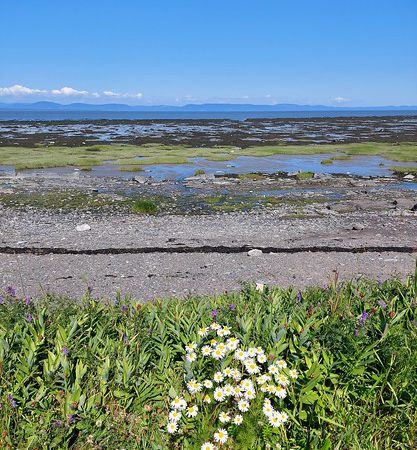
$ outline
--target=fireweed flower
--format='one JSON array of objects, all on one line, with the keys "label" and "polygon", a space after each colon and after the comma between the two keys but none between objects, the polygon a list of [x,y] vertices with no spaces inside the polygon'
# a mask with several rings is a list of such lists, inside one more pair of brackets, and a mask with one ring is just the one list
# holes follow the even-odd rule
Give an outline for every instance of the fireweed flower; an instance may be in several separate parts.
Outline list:
[{"label": "fireweed flower", "polygon": [[387,307],[387,305],[385,301],[383,300],[379,300],[378,303],[381,308],[386,309]]},{"label": "fireweed flower", "polygon": [[16,408],[17,405],[12,394],[8,394],[8,399],[10,404],[12,408]]},{"label": "fireweed flower", "polygon": [[359,323],[361,327],[363,327],[369,315],[367,311],[365,310],[364,310],[361,315],[359,319]]},{"label": "fireweed flower", "polygon": [[16,289],[14,287],[10,286],[9,285],[6,289],[6,294],[11,297],[16,297]]}]

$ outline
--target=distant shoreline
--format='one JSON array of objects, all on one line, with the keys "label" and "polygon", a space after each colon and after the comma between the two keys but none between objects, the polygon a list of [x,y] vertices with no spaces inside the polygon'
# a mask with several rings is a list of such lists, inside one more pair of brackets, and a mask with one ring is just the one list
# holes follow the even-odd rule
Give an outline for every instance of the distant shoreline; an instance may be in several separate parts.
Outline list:
[{"label": "distant shoreline", "polygon": [[314,111],[310,110],[302,111],[114,111],[82,110],[78,111],[74,110],[4,110],[0,108],[0,122],[11,121],[69,121],[100,120],[232,120],[241,121],[251,119],[294,119],[317,118],[380,117],[408,117],[417,116],[417,110],[321,110]]}]

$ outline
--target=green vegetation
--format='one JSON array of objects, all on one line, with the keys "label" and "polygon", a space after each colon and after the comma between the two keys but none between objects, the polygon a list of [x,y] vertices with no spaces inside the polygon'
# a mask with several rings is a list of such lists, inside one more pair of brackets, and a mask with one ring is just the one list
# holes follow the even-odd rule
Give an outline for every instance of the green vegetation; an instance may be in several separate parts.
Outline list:
[{"label": "green vegetation", "polygon": [[324,197],[280,197],[265,195],[245,195],[241,194],[223,195],[184,195],[172,196],[153,194],[130,195],[121,193],[117,195],[94,193],[88,193],[77,190],[55,190],[42,192],[28,192],[0,193],[0,204],[7,207],[20,208],[39,208],[57,210],[68,212],[75,209],[88,209],[94,211],[120,212],[142,214],[191,214],[195,213],[204,214],[227,212],[248,211],[254,209],[287,206],[294,208],[302,207],[308,204],[321,203],[328,200]]},{"label": "green vegetation", "polygon": [[[125,167],[138,167],[151,164],[176,164],[189,163],[189,158],[202,157],[212,161],[226,161],[231,160],[238,156],[269,156],[279,154],[297,155],[302,154],[338,154],[331,159],[342,159],[357,155],[379,155],[394,161],[400,161],[417,162],[417,144],[361,143],[363,144],[301,145],[275,145],[257,146],[245,148],[231,147],[190,147],[183,145],[171,145],[149,144],[140,146],[116,144],[89,147],[85,146],[76,147],[42,146],[30,148],[24,147],[1,147],[0,156],[0,165],[12,165],[19,169],[63,167],[70,166],[86,168],[111,162]],[[345,155],[338,155],[341,151]]]},{"label": "green vegetation", "polygon": [[411,166],[409,167],[395,166],[390,169],[395,173],[402,174],[417,174],[417,167],[413,167]]},{"label": "green vegetation", "polygon": [[296,174],[297,179],[302,180],[310,179],[314,177],[314,173],[312,172],[306,171],[308,172],[300,172]]},{"label": "green vegetation", "polygon": [[203,169],[199,169],[194,172],[194,176],[202,175],[206,173],[205,172]]},{"label": "green vegetation", "polygon": [[238,174],[238,178],[244,180],[251,180],[256,181],[263,180],[269,177],[267,176],[269,175],[260,173],[256,173],[252,172],[254,173],[246,173]]},{"label": "green vegetation", "polygon": [[123,172],[139,172],[143,171],[143,168],[139,166],[120,166],[119,170]]},{"label": "green vegetation", "polygon": [[157,205],[153,202],[149,200],[135,200],[132,206],[132,212],[136,214],[156,214],[158,210],[158,209]]},{"label": "green vegetation", "polygon": [[325,159],[321,161],[321,164],[324,165],[332,165],[333,163],[333,159]]},{"label": "green vegetation", "polygon": [[64,210],[83,209],[91,208],[94,209],[106,207],[115,203],[120,203],[120,200],[111,195],[103,194],[91,194],[73,190],[66,191],[49,191],[24,193],[0,194],[0,203],[5,206],[10,207],[27,207],[51,209],[60,209]]},{"label": "green vegetation", "polygon": [[[0,449],[197,449],[218,429],[217,415],[207,416],[203,407],[195,419],[181,419],[181,433],[168,434],[166,427],[170,402],[183,391],[184,382],[194,378],[199,381],[211,376],[211,365],[185,361],[185,345],[199,340],[197,329],[210,325],[213,316],[222,326],[229,326],[244,348],[261,346],[267,355],[266,370],[273,362],[284,360],[300,374],[291,385],[284,401],[273,399],[275,406],[288,414],[289,422],[283,427],[272,429],[255,399],[241,426],[223,424],[230,434],[224,449],[308,449],[415,449],[417,429],[417,278],[411,277],[404,282],[394,279],[381,284],[361,279],[341,284],[336,279],[325,288],[311,288],[303,292],[294,289],[245,287],[241,292],[209,297],[193,297],[143,303],[119,296],[113,301],[96,301],[89,291],[81,303],[48,296],[35,302],[17,297],[12,287],[0,296]],[[224,368],[231,363],[231,357],[226,357],[218,363]],[[185,401],[193,402],[201,396],[185,394]],[[255,381],[256,376],[245,375],[254,380],[258,397],[264,397]],[[216,411],[222,410],[223,403],[219,403]]]}]

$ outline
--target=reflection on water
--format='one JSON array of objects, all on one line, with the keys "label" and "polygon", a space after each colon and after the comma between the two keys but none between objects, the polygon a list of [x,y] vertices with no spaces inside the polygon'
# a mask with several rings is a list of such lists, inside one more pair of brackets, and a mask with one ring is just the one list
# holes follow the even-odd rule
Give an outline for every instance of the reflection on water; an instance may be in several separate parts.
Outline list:
[{"label": "reflection on water", "polygon": [[[71,174],[82,176],[114,177],[126,179],[130,179],[134,176],[141,175],[151,176],[155,181],[168,180],[182,180],[193,175],[198,170],[204,171],[205,174],[242,174],[254,172],[271,173],[281,172],[293,173],[299,171],[312,172],[320,174],[330,173],[335,174],[349,174],[359,176],[372,176],[387,177],[392,175],[391,166],[410,166],[417,167],[417,163],[406,163],[394,162],[378,156],[358,156],[348,160],[334,160],[332,165],[326,165],[320,164],[324,159],[328,159],[335,155],[319,154],[321,155],[276,155],[263,157],[245,156],[240,156],[230,161],[209,161],[203,158],[191,158],[188,164],[173,164],[143,165],[144,172],[120,172],[120,166],[114,164],[110,161],[104,165],[92,167],[88,172],[73,167],[42,169],[34,169],[21,171],[22,174],[42,174],[67,175]],[[0,166],[0,174],[15,174],[14,166]],[[411,185],[416,183],[407,183]]]}]

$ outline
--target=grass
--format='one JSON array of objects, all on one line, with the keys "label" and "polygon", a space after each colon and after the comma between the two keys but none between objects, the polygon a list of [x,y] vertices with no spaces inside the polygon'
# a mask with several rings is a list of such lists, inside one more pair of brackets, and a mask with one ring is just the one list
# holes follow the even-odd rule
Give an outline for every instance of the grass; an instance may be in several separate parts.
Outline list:
[{"label": "grass", "polygon": [[131,208],[132,212],[136,214],[156,214],[158,210],[158,208],[156,204],[152,201],[148,200],[135,200]]},{"label": "grass", "polygon": [[321,161],[321,164],[324,165],[332,165],[333,163],[333,159],[325,159]]},{"label": "grass", "polygon": [[194,176],[203,175],[205,174],[205,170],[201,169],[199,169],[194,172]]},{"label": "grass", "polygon": [[279,197],[268,195],[241,195],[237,194],[223,195],[170,195],[172,196],[153,194],[129,195],[122,192],[116,195],[93,193],[87,193],[77,190],[55,190],[42,192],[30,192],[0,193],[0,205],[11,208],[35,208],[53,210],[59,210],[66,213],[75,210],[88,210],[98,212],[102,211],[141,214],[191,214],[195,213],[204,214],[245,211],[263,208],[273,208],[285,206],[300,208],[308,204],[321,203],[328,200],[324,197]]},{"label": "grass", "polygon": [[409,167],[395,166],[390,169],[395,173],[402,174],[417,174],[417,167]]},{"label": "grass", "polygon": [[[257,289],[248,285],[240,292],[208,297],[193,297],[143,303],[119,295],[115,299],[97,301],[89,291],[80,303],[50,296],[34,301],[18,297],[11,287],[2,295],[0,305],[0,449],[197,449],[219,426],[214,416],[206,416],[203,408],[195,420],[185,420],[182,425],[183,433],[170,436],[166,431],[169,403],[183,388],[184,381],[193,377],[200,380],[208,376],[206,365],[184,362],[184,345],[197,340],[197,328],[210,324],[214,313],[218,322],[231,327],[243,346],[263,346],[270,362],[276,359],[284,359],[301,374],[281,406],[290,416],[289,425],[278,430],[270,427],[256,404],[244,417],[244,424],[239,427],[227,425],[230,438],[224,449],[402,449],[417,448],[417,280],[413,276],[405,281],[394,279],[382,283],[361,279],[339,284],[336,277],[325,287],[305,290],[274,288]],[[194,399],[187,393],[187,402]]]},{"label": "grass", "polygon": [[300,172],[296,174],[296,178],[300,180],[304,180],[313,178],[314,177],[314,173],[312,172],[306,171],[308,172]]},{"label": "grass", "polygon": [[[240,156],[268,156],[280,154],[296,155],[305,154],[336,154],[332,159],[340,159],[358,155],[375,155],[382,156],[394,161],[417,162],[417,145],[409,143],[394,144],[373,142],[360,144],[304,145],[275,145],[257,146],[245,148],[231,147],[191,147],[183,145],[167,145],[151,144],[139,146],[118,144],[110,145],[69,147],[51,146],[41,146],[30,148],[17,146],[0,148],[0,164],[14,166],[18,169],[65,167],[69,166],[87,168],[109,162],[123,166],[136,167],[153,164],[180,164],[189,163],[189,158],[203,157],[211,161],[228,161]],[[341,151],[345,155],[340,155]]]}]

